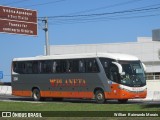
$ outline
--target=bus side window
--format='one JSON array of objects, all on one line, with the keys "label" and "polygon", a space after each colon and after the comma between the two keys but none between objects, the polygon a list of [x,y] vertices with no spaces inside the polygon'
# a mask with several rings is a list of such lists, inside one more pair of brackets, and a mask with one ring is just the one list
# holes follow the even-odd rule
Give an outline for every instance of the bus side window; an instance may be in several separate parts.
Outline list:
[{"label": "bus side window", "polygon": [[73,61],[71,60],[67,60],[67,65],[66,72],[71,73],[72,71],[73,65]]},{"label": "bus side window", "polygon": [[67,72],[67,62],[68,61],[64,60],[59,61],[61,62],[60,67],[61,65],[61,71],[59,72],[63,73]]},{"label": "bus side window", "polygon": [[79,72],[79,60],[73,60],[72,68],[72,72],[77,73]]},{"label": "bus side window", "polygon": [[13,72],[18,73],[18,67],[17,62],[13,62]]},{"label": "bus side window", "polygon": [[38,67],[39,70],[39,73],[42,73],[42,62],[40,60],[38,63],[39,65],[38,64],[39,69]]},{"label": "bus side window", "polygon": [[32,62],[26,62],[25,65],[26,65],[26,69],[24,69],[24,73],[28,74],[32,74],[33,71],[32,66]]},{"label": "bus side window", "polygon": [[52,65],[53,65],[51,60],[47,60],[49,61],[46,61],[46,73],[52,73]]},{"label": "bus side window", "polygon": [[110,78],[109,71],[109,67],[110,63],[108,59],[104,58],[100,58],[100,60],[101,62],[107,77],[108,78]]},{"label": "bus side window", "polygon": [[40,64],[40,73],[46,73],[46,66],[45,61],[41,61]]},{"label": "bus side window", "polygon": [[59,73],[61,72],[60,61],[56,61],[56,72]]},{"label": "bus side window", "polygon": [[97,63],[95,58],[93,61],[92,70],[92,72],[99,72],[98,64]]},{"label": "bus side window", "polygon": [[13,71],[17,73],[23,74],[25,71],[25,62],[14,62],[13,65]]},{"label": "bus side window", "polygon": [[84,73],[85,71],[85,64],[84,60],[79,60],[79,72],[80,72]]},{"label": "bus side window", "polygon": [[107,78],[111,78],[109,76],[109,62],[108,61],[104,61],[104,67]]},{"label": "bus side window", "polygon": [[57,60],[56,71],[58,73],[63,73],[67,72],[67,64],[66,60]]},{"label": "bus side window", "polygon": [[116,67],[113,63],[112,65],[111,63],[109,71],[110,76],[110,80],[114,81],[115,82],[119,82],[120,78],[119,79],[120,76],[119,75],[117,65]]},{"label": "bus side window", "polygon": [[74,59],[76,60],[68,60],[67,63],[67,72],[71,73],[75,73],[79,72],[79,68],[77,67],[79,67],[78,63],[79,65],[78,60]]},{"label": "bus side window", "polygon": [[44,60],[46,61],[41,61],[41,62],[40,66],[41,70],[40,69],[41,73],[52,73],[52,68],[53,70],[52,66],[53,64],[51,60]]},{"label": "bus side window", "polygon": [[33,61],[32,64],[33,64],[32,69],[33,73],[36,74],[38,73],[38,61]]},{"label": "bus side window", "polygon": [[92,73],[99,72],[98,66],[96,60],[97,59],[89,59],[87,60],[86,61],[86,72],[91,72]]},{"label": "bus side window", "polygon": [[57,62],[55,61],[53,61],[52,72],[54,73],[58,72],[56,70],[57,66]]}]

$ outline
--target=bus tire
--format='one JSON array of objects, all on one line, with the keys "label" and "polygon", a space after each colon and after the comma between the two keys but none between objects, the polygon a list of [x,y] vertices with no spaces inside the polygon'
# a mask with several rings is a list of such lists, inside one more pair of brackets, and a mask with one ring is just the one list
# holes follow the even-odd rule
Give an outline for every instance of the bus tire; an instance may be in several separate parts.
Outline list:
[{"label": "bus tire", "polygon": [[105,103],[105,96],[103,91],[101,90],[96,90],[95,93],[95,97],[96,101],[98,104],[102,104]]},{"label": "bus tire", "polygon": [[32,93],[32,97],[34,101],[39,101],[43,100],[43,99],[40,94],[40,90],[36,88],[37,89],[33,89]]},{"label": "bus tire", "polygon": [[118,102],[122,104],[125,103],[127,103],[128,99],[119,99]]}]

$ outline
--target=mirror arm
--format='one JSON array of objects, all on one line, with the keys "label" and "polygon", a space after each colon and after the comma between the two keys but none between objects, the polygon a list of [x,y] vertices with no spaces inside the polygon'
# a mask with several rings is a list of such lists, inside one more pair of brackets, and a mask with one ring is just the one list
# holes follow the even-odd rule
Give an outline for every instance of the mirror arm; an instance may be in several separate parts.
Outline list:
[{"label": "mirror arm", "polygon": [[146,67],[144,63],[142,63],[142,65],[144,69],[145,73],[146,71]]},{"label": "mirror arm", "polygon": [[115,62],[111,62],[114,64],[118,67],[119,73],[120,74],[122,74],[122,67],[119,63]]}]

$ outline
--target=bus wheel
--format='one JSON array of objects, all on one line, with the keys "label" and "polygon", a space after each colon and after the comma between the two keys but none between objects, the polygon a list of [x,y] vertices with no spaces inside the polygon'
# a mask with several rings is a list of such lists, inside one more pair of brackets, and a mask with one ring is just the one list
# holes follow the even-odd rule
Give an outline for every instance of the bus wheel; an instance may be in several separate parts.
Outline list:
[{"label": "bus wheel", "polygon": [[119,99],[118,102],[121,103],[127,103],[128,99]]},{"label": "bus wheel", "polygon": [[105,103],[105,98],[104,94],[102,90],[97,90],[95,93],[95,98],[97,103],[101,104]]},{"label": "bus wheel", "polygon": [[34,89],[32,92],[32,97],[34,101],[41,101],[42,100],[39,89]]}]

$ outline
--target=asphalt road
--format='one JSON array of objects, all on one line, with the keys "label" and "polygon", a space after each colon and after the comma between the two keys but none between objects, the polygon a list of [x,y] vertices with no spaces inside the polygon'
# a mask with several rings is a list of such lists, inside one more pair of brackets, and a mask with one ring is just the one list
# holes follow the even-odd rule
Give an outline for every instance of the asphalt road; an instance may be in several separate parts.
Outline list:
[{"label": "asphalt road", "polygon": [[[15,102],[36,102],[34,101],[33,101],[31,97],[22,97],[10,95],[0,95],[0,101],[4,101]],[[67,99],[59,100],[49,99],[49,98],[44,101],[41,102],[64,102],[79,103],[95,103],[95,100],[79,99]],[[136,100],[130,100],[125,104],[160,104],[160,101],[152,101]],[[118,104],[117,100],[107,100],[106,104]],[[39,103],[41,103],[40,101]]]},{"label": "asphalt road", "polygon": [[10,95],[0,95],[0,101],[32,101],[32,98],[26,97],[22,97]]}]

